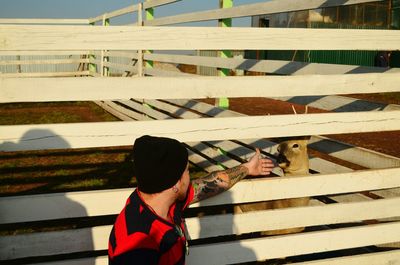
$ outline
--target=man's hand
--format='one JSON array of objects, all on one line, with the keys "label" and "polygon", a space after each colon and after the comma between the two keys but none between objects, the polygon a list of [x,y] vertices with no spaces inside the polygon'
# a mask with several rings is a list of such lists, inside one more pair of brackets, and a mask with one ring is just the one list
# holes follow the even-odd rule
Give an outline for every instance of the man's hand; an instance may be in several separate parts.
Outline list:
[{"label": "man's hand", "polygon": [[248,170],[248,175],[256,176],[259,175],[269,175],[272,170],[274,166],[273,162],[270,159],[262,158],[261,157],[260,151],[257,147],[256,152],[256,154],[247,162],[243,164]]},{"label": "man's hand", "polygon": [[251,175],[255,176],[260,175],[269,175],[274,167],[274,165],[272,161],[268,159],[262,159],[260,156],[260,150],[256,148],[256,154],[247,162],[238,166],[226,170],[213,172],[203,177],[191,181],[194,189],[194,198],[192,203],[205,199],[220,193],[227,190],[239,181],[246,177],[247,175]]}]

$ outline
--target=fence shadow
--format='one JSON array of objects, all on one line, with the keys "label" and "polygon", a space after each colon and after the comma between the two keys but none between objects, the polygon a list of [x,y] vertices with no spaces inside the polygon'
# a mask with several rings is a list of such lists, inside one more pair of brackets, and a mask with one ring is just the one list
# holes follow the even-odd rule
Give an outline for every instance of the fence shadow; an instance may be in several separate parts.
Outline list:
[{"label": "fence shadow", "polygon": [[[210,223],[205,219],[201,218],[199,223],[200,227],[199,238],[210,238],[202,241],[221,242],[221,240],[229,240],[229,237],[236,237],[237,231],[234,220],[234,215],[229,213],[234,211],[232,210],[233,204],[224,206],[218,207],[224,214],[228,213],[226,218],[224,223],[219,223],[218,226],[223,226],[224,234],[228,234],[227,236],[211,237],[214,233],[216,225],[212,223]],[[239,263],[236,259],[240,256],[240,263],[257,260],[255,252],[251,249],[244,246],[240,242],[236,242],[230,247],[225,250],[227,251],[222,250],[219,254],[220,257],[222,257],[222,264],[232,264]],[[224,196],[229,196],[228,202],[233,203],[232,194],[230,190],[229,190],[224,192]],[[200,207],[205,206],[204,202],[200,201]],[[207,257],[204,257],[204,262],[207,263]],[[230,257],[233,252],[235,257]]]},{"label": "fence shadow", "polygon": [[[14,231],[9,237],[11,242],[16,241],[11,239],[16,234],[23,233],[27,229],[35,231],[45,229],[48,233],[40,233],[25,240],[21,240],[17,246],[7,244],[3,245],[5,241],[1,241],[0,250],[0,260],[4,261],[10,259],[20,260],[22,263],[31,261],[35,262],[48,261],[59,259],[66,259],[80,256],[76,253],[83,251],[93,251],[94,247],[93,237],[91,229],[82,229],[76,234],[66,232],[74,228],[74,218],[87,217],[88,215],[87,209],[79,202],[69,198],[66,193],[60,193],[52,195],[43,193],[28,197],[13,197],[12,200],[7,197],[2,197],[0,202],[0,212],[2,213],[1,226]],[[46,129],[35,129],[27,131],[20,139],[14,139],[0,143],[0,152],[9,151],[15,152],[16,151],[46,149],[69,149],[70,145],[67,140],[51,131]],[[88,265],[96,263],[88,261]]]}]

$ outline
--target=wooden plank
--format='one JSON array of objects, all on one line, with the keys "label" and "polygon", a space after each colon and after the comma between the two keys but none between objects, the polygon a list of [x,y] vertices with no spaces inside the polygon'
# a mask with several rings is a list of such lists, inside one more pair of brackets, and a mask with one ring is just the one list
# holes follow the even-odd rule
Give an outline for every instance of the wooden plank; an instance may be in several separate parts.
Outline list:
[{"label": "wooden plank", "polygon": [[136,138],[146,134],[175,138],[183,142],[220,140],[261,138],[291,136],[364,132],[400,130],[400,111],[387,111],[389,112],[335,113],[303,114],[223,118],[207,118],[194,120],[157,120],[153,121],[80,123],[0,126],[0,150],[5,151],[75,148],[130,145]]},{"label": "wooden plank", "polygon": [[106,56],[113,57],[124,57],[132,59],[138,59],[138,54],[137,52],[133,52],[115,51],[105,51],[104,55]]},{"label": "wooden plank", "polygon": [[[138,4],[115,10],[111,12],[103,14],[105,15],[100,15],[96,17],[88,19],[86,24],[92,23],[100,21],[104,18],[107,19],[123,15],[137,11],[138,11]],[[160,6],[172,3],[182,1],[180,0],[155,0],[148,2],[144,2],[143,5],[144,9]],[[0,22],[1,24],[1,20],[0,18]]]},{"label": "wooden plank", "polygon": [[[107,256],[101,256],[99,257],[93,257],[87,258],[73,259],[58,261],[46,262],[31,264],[32,265],[107,265],[109,264]],[[381,265],[379,264],[378,264],[376,265]],[[398,265],[396,264],[395,264],[393,265]]]},{"label": "wooden plank", "polygon": [[[400,75],[396,74],[369,73],[371,74],[327,75],[280,76],[208,77],[155,77],[149,78],[145,77],[129,78],[66,78],[62,79],[42,78],[27,79],[9,78],[0,78],[0,85],[2,89],[0,93],[0,102],[50,101],[76,101],[99,100],[108,100],[138,98],[147,99],[175,99],[198,98],[239,97],[264,97],[320,95],[368,93],[399,92]],[[85,87],[85,93],[82,93],[81,87]],[[141,87],[134,90],[130,87]]]},{"label": "wooden plank", "polygon": [[266,3],[260,3],[243,5],[230,8],[226,10],[217,9],[213,10],[190,13],[179,15],[171,16],[155,19],[152,21],[145,21],[146,26],[152,26],[169,25],[181,23],[205,21],[210,20],[214,20],[228,18],[246,17],[248,16],[263,15],[286,12],[300,11],[302,10],[322,8],[356,4],[362,3],[375,2],[372,0],[354,0],[350,1],[326,0],[277,0],[273,1],[270,1]]},{"label": "wooden plank", "polygon": [[63,51],[23,51],[1,51],[0,49],[0,56],[15,56],[19,55],[28,56],[40,56],[47,55],[45,56],[52,55],[56,56],[69,55],[86,55],[90,52],[89,51],[79,50],[73,50],[67,51],[69,50]]},{"label": "wooden plank", "polygon": [[197,65],[211,67],[246,70],[266,73],[299,75],[310,74],[337,74],[360,73],[370,73],[377,72],[396,73],[400,72],[400,68],[364,67],[366,66],[330,64],[316,63],[308,63],[292,61],[272,60],[259,60],[251,59],[229,58],[210,57],[186,55],[166,54],[151,54],[145,54],[144,59],[149,60],[182,64]]},{"label": "wooden plank", "polygon": [[88,24],[93,23],[100,21],[101,21],[104,19],[108,19],[116,17],[130,13],[138,11],[138,5],[136,4],[137,5],[133,5],[106,13],[93,18],[89,18],[88,20]]},{"label": "wooden plank", "polygon": [[[228,243],[220,243],[196,246],[192,247],[187,260],[187,264],[204,264],[204,257],[207,257],[207,261],[211,264],[225,264],[236,263],[259,260],[279,258],[304,254],[309,253],[316,253],[335,250],[360,247],[391,242],[396,242],[400,237],[400,222],[393,223],[331,230],[284,236],[270,237],[255,239],[243,240],[238,242]],[[364,236],[368,233],[368,237]]]},{"label": "wooden plank", "polygon": [[186,224],[188,228],[188,235],[192,240],[202,238],[221,236],[236,234],[238,235],[252,232],[265,231],[298,227],[304,227],[331,224],[347,223],[391,217],[396,216],[400,216],[400,210],[398,206],[400,197],[393,199],[387,199],[371,201],[332,204],[319,206],[297,207],[257,211],[234,215],[230,214],[220,215],[206,216],[198,218],[186,218]]},{"label": "wooden plank", "polygon": [[321,29],[279,28],[261,28],[183,27],[140,27],[118,26],[109,27],[95,26],[32,26],[4,25],[0,28],[2,32],[0,38],[0,50],[8,51],[27,50],[80,50],[84,49],[93,50],[192,50],[200,49],[205,50],[333,50],[400,50],[400,33],[396,30],[371,30],[349,29]]},{"label": "wooden plank", "polygon": [[70,25],[77,24],[81,24],[88,25],[90,20],[86,19],[61,19],[59,18],[55,19],[35,18],[37,19],[13,18],[0,18],[0,24],[57,24],[55,25],[63,24]]},{"label": "wooden plank", "polygon": [[71,77],[82,76],[86,76],[90,75],[90,71],[79,71],[75,72],[42,72],[14,73],[0,73],[0,78],[30,78],[35,77],[33,78],[50,77]]},{"label": "wooden plank", "polygon": [[[397,206],[400,202],[400,198],[395,199],[379,200],[369,202],[353,203],[306,207],[290,208],[274,210],[267,210],[234,215],[230,214],[225,214],[201,217],[186,218],[186,224],[188,231],[188,235],[191,240],[235,234],[239,235],[245,233],[290,228],[302,226],[303,227],[328,224],[333,224],[354,222],[362,220],[368,220],[385,218],[395,216],[400,216],[400,207]],[[35,233],[10,236],[4,236],[0,238],[0,245],[5,247],[0,249],[0,255],[5,259],[13,259],[32,256],[51,255],[63,254],[84,251],[103,250],[108,248],[108,238],[112,225],[88,228],[42,233]]]},{"label": "wooden plank", "polygon": [[164,77],[173,77],[194,76],[198,76],[193,74],[180,72],[175,71],[171,71],[160,69],[159,70],[156,66],[155,68],[144,68],[143,71],[146,75]]},{"label": "wooden plank", "polygon": [[4,60],[0,61],[0,65],[24,65],[43,64],[45,65],[50,64],[74,64],[85,63],[89,63],[89,59],[58,59],[38,60],[34,60],[28,59],[30,60]]},{"label": "wooden plank", "polygon": [[337,158],[368,168],[381,168],[396,167],[400,167],[400,158],[388,155],[363,148],[348,144],[325,137],[319,136],[317,137],[313,136],[310,140],[309,147],[317,151],[325,153]]},{"label": "wooden plank", "polygon": [[[342,264],[351,265],[362,265],[366,264],[383,265],[400,265],[400,250],[392,250],[389,251],[373,253],[343,257],[327,259],[313,261],[300,263],[292,263],[295,265],[344,265]],[[96,265],[108,265],[108,260],[107,256],[102,256],[100,257],[88,258],[63,261],[47,263],[40,263],[40,265],[85,265],[89,264]],[[33,265],[39,265],[38,263]]]},{"label": "wooden plank", "polygon": [[[122,111],[119,109],[123,109],[125,108],[120,108],[120,106],[115,103],[111,101],[104,102],[102,101],[95,101],[95,103],[111,114],[120,119],[120,120],[127,121],[137,120],[134,115],[135,114],[137,115],[141,115],[137,113],[132,111],[132,112],[128,113]],[[132,113],[133,113],[133,115],[131,114]]]},{"label": "wooden plank", "polygon": [[[255,180],[244,180],[236,184],[230,191],[192,205],[191,207],[231,204],[290,198],[314,196],[339,193],[347,193],[400,187],[400,181],[398,177],[400,173],[400,168],[368,170],[348,173],[302,176],[295,178],[285,177]],[[126,200],[134,189],[121,189],[97,191],[75,192],[5,197],[0,197],[0,207],[2,214],[0,218],[1,224],[80,217],[116,214],[122,209]],[[22,206],[25,210],[20,212]],[[101,197],[101,203],[98,202]]]},{"label": "wooden plank", "polygon": [[392,250],[390,251],[372,253],[342,257],[319,260],[305,262],[295,263],[291,263],[294,265],[344,265],[342,264],[351,265],[362,265],[366,264],[383,265],[400,265],[400,250]]},{"label": "wooden plank", "polygon": [[143,3],[143,9],[146,9],[160,6],[177,2],[179,2],[182,0],[151,0],[153,1],[148,1]]},{"label": "wooden plank", "polygon": [[380,112],[354,113],[331,113],[283,115],[223,118],[207,118],[194,120],[163,120],[128,122],[100,122],[61,124],[22,125],[0,126],[0,150],[5,151],[75,148],[130,145],[136,138],[146,134],[175,138],[183,142],[239,139],[261,138],[291,136],[325,134],[352,133],[400,130],[400,111],[389,111],[384,113]]},{"label": "wooden plank", "polygon": [[[288,198],[293,198],[306,197],[339,193],[344,193],[357,192],[367,190],[374,190],[374,188],[367,188],[367,183],[362,184],[353,182],[356,179],[361,182],[368,181],[375,178],[369,175],[372,171],[369,170],[365,171],[359,171],[344,173],[317,175],[312,175],[294,178],[286,177],[275,178],[264,180],[249,180],[241,181],[239,186],[237,185],[232,188],[229,193],[223,193],[211,199],[206,200],[199,203],[193,204],[193,207],[225,204],[230,203],[240,203],[253,202],[259,199],[261,201]],[[339,177],[337,180],[327,179],[329,176]],[[389,172],[388,170],[398,171],[400,169],[384,169],[385,173]],[[392,173],[395,174],[387,178],[396,178],[396,173]],[[291,182],[291,184],[281,185],[285,182]],[[325,184],[332,185],[331,187],[325,186]],[[323,192],[318,191],[320,188]],[[365,177],[360,177],[362,175]]]}]

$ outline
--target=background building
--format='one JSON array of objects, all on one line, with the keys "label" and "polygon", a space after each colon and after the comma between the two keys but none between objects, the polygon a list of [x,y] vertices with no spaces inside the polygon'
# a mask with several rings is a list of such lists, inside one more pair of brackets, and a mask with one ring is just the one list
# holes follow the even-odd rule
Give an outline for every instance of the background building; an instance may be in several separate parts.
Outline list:
[{"label": "background building", "polygon": [[[263,16],[256,16],[252,17],[252,26],[255,27],[320,28],[335,28],[358,29],[400,29],[400,0],[387,0],[385,1],[373,2],[354,5],[336,7],[322,8],[311,10],[276,14]],[[374,58],[378,52],[372,51],[309,51],[299,50],[297,51],[250,51],[246,52],[246,58],[283,60],[309,62],[345,64],[369,66],[374,66]],[[400,52],[393,52],[390,61],[390,66],[395,67],[400,67]]]}]

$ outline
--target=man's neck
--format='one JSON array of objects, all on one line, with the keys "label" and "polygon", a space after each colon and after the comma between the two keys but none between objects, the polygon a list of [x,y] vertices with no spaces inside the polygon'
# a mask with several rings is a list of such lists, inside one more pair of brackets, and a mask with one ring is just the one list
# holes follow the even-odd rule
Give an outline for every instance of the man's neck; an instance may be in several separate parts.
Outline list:
[{"label": "man's neck", "polygon": [[175,201],[176,199],[172,196],[168,190],[162,192],[154,194],[149,194],[141,192],[140,193],[141,197],[144,201],[156,214],[165,219],[169,221],[171,221],[169,215],[169,210],[171,206]]}]

